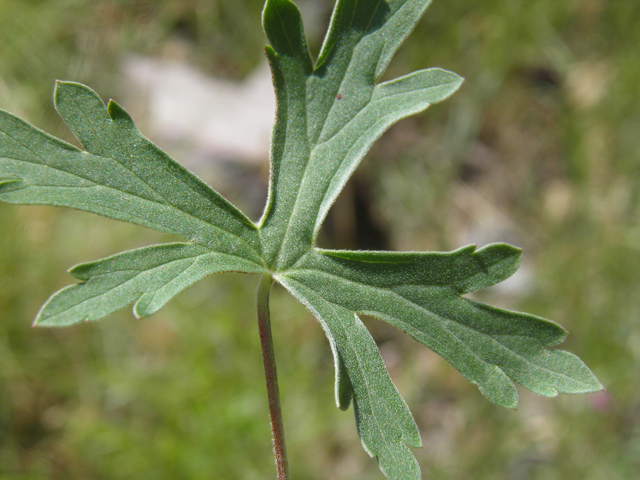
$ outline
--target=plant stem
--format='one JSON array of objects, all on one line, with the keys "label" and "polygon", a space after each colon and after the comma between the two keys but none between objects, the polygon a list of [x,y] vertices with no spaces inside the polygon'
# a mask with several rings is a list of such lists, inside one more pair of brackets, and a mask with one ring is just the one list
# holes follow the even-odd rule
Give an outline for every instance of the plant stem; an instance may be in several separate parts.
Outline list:
[{"label": "plant stem", "polygon": [[258,323],[266,382],[274,449],[278,480],[288,480],[289,478],[282,416],[272,335],[271,331],[269,307],[269,297],[271,286],[273,281],[271,275],[262,275],[257,289],[257,311]]}]

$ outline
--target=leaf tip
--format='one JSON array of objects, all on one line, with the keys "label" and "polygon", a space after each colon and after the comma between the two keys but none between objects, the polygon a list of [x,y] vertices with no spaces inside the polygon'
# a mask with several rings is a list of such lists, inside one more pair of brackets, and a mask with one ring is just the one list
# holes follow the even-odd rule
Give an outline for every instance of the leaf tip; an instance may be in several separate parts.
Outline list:
[{"label": "leaf tip", "polygon": [[133,120],[123,107],[122,107],[116,102],[112,99],[110,99],[107,105],[107,110],[109,115],[112,120],[116,121],[120,120],[128,123],[133,125]]},{"label": "leaf tip", "polygon": [[[583,380],[583,385],[582,389],[576,389],[575,394],[595,393],[603,391],[606,391],[606,389],[596,376],[585,364],[585,367],[588,371],[585,376]],[[573,391],[568,393],[574,393]]]},{"label": "leaf tip", "polygon": [[65,323],[64,321],[57,321],[51,316],[44,316],[43,313],[46,308],[48,301],[41,309],[32,323],[32,328],[40,327],[49,328],[63,327],[74,324],[80,322],[74,321]]},{"label": "leaf tip", "polygon": [[43,318],[41,314],[39,312],[36,317],[33,321],[31,325],[32,328],[38,328],[43,327],[48,328],[61,326],[51,321],[47,318]]},{"label": "leaf tip", "polygon": [[[89,87],[80,83],[72,81],[60,80],[56,80],[53,97],[55,108],[65,120],[64,112],[71,108],[67,105],[72,97],[76,101],[83,99],[98,99],[101,104],[102,101],[97,93]],[[73,107],[77,109],[77,105],[73,104]]]},{"label": "leaf tip", "polygon": [[62,91],[64,89],[68,86],[74,82],[60,80],[56,79],[55,81],[54,90],[54,101],[56,100]]},{"label": "leaf tip", "polygon": [[66,271],[76,279],[84,281],[88,281],[91,277],[90,269],[93,263],[84,263],[73,266]]},{"label": "leaf tip", "polygon": [[446,78],[443,78],[450,86],[448,93],[445,98],[449,97],[454,93],[461,87],[465,80],[465,78],[452,71],[441,69],[433,69],[438,71]]},{"label": "leaf tip", "polygon": [[149,295],[144,294],[134,303],[132,310],[134,317],[138,320],[149,316],[156,312],[160,307],[155,305],[155,307],[151,304],[151,300],[153,297],[149,298]]},{"label": "leaf tip", "polygon": [[310,73],[312,69],[312,62],[308,48],[302,21],[302,17],[298,8],[295,3],[290,0],[267,0],[262,11],[262,22],[264,31],[275,51],[282,55],[296,57],[301,62],[306,72]]},{"label": "leaf tip", "polygon": [[31,325],[32,328],[41,327],[52,327],[56,325],[50,321],[50,317],[44,317],[44,313],[47,306],[50,302],[50,299],[45,302],[40,309],[36,315]]}]

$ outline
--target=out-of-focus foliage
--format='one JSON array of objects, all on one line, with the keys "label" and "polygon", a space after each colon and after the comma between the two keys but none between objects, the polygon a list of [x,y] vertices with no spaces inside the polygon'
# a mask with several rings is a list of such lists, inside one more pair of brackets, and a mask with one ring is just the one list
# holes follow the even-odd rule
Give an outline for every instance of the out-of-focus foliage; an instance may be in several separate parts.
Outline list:
[{"label": "out-of-focus foliage", "polygon": [[[494,407],[443,362],[379,322],[369,322],[394,380],[416,416],[426,448],[416,455],[429,479],[633,479],[640,468],[640,253],[640,121],[639,4],[622,0],[454,1],[437,1],[390,66],[389,78],[435,64],[456,71],[468,80],[456,97],[425,116],[403,122],[386,135],[365,162],[357,186],[368,185],[382,200],[367,207],[390,234],[394,249],[451,249],[469,242],[486,243],[498,238],[523,246],[530,275],[519,288],[485,293],[483,300],[553,318],[572,331],[566,346],[591,367],[609,391],[591,396],[542,400],[521,390],[521,407],[514,413]],[[255,328],[253,305],[245,300],[255,287],[253,278],[215,276],[185,292],[156,316],[136,322],[127,312],[100,323],[55,332],[28,328],[46,295],[71,281],[64,268],[126,249],[166,240],[142,229],[78,213],[45,208],[0,206],[0,477],[11,479],[91,479],[262,478],[272,463],[257,332],[253,340],[244,331]],[[0,105],[55,133],[68,136],[51,109],[50,89],[55,77],[85,82],[113,97],[127,86],[118,84],[117,61],[125,51],[167,56],[183,55],[212,74],[239,78],[260,61],[263,39],[258,18],[263,1],[0,1]],[[294,478],[380,478],[376,465],[361,455],[351,416],[333,408],[331,355],[319,328],[304,309],[276,289],[272,309],[290,455]],[[476,228],[489,220],[513,237]]]}]

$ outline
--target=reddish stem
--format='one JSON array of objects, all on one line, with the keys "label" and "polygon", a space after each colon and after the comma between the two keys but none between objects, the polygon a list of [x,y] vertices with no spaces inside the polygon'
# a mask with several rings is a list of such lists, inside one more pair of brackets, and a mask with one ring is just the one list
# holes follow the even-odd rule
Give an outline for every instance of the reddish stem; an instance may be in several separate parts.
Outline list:
[{"label": "reddish stem", "polygon": [[257,289],[257,307],[258,323],[263,359],[272,431],[274,450],[278,480],[288,480],[289,478],[282,416],[273,343],[271,331],[269,307],[269,296],[273,278],[269,275],[262,275]]}]

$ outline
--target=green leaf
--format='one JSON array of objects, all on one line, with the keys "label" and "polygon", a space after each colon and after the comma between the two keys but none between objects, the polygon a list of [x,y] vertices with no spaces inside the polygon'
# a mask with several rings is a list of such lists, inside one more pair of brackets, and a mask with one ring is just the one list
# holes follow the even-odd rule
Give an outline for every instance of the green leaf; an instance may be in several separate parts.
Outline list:
[{"label": "green leaf", "polygon": [[84,147],[84,151],[50,136],[9,113],[0,110],[0,200],[12,203],[66,206],[145,226],[183,238],[186,242],[149,246],[74,267],[70,273],[83,282],[58,291],[44,304],[34,323],[43,326],[58,326],[99,319],[132,303],[136,317],[151,315],[182,290],[209,274],[231,271],[265,275],[278,281],[316,317],[328,337],[335,363],[335,400],[340,409],[347,409],[353,400],[357,429],[365,450],[379,461],[380,469],[390,480],[420,479],[420,469],[409,448],[421,446],[419,432],[408,408],[389,377],[377,347],[357,315],[372,315],[390,323],[439,354],[497,405],[515,408],[518,396],[513,381],[542,396],[595,391],[603,387],[581,360],[566,351],[551,349],[563,341],[567,332],[552,321],[475,302],[462,296],[505,280],[519,268],[521,251],[508,245],[470,246],[448,253],[346,251],[315,249],[315,238],[329,209],[370,146],[396,122],[450,96],[461,86],[462,77],[441,69],[426,69],[386,82],[378,83],[393,55],[429,5],[429,0],[337,0],[324,44],[315,65],[308,48],[299,11],[291,0],[266,0],[262,21],[271,45],[266,47],[278,103],[271,147],[269,193],[262,218],[257,225],[217,193],[141,135],[126,112],[111,100],[106,106],[90,88],[71,82],[58,82],[55,92],[55,108]]},{"label": "green leaf", "polygon": [[429,2],[403,1],[338,1],[321,58],[320,66],[312,70],[299,12],[290,0],[267,0],[262,21],[273,48],[267,48],[267,54],[272,67],[277,98],[277,119],[272,142],[270,187],[267,207],[260,223],[266,263],[278,271],[285,270],[312,247],[316,235],[327,212],[364,155],[383,132],[400,119],[424,110],[431,104],[445,99],[458,89],[462,80],[457,74],[438,69],[425,70],[376,86],[376,81],[383,72],[390,55],[414,26]]},{"label": "green leaf", "polygon": [[369,333],[358,317],[350,310],[327,301],[307,286],[290,278],[275,277],[315,315],[330,339],[335,359],[343,362],[350,380],[358,430],[364,449],[372,456],[378,459],[382,471],[390,478],[420,479],[420,468],[407,446],[419,447],[422,445],[418,430],[406,404],[390,379],[376,345]]},{"label": "green leaf", "polygon": [[133,314],[139,318],[151,315],[182,290],[208,275],[222,272],[265,273],[259,265],[236,256],[212,251],[198,245],[175,243],[147,247],[122,253],[100,260],[75,266],[69,271],[73,276],[85,282],[67,287],[54,294],[45,304],[38,314],[34,323],[39,326],[64,326],[84,321],[97,320],[134,302]]},{"label": "green leaf", "polygon": [[112,100],[107,107],[90,88],[71,82],[57,82],[54,96],[57,111],[86,149],[82,150],[48,135],[9,113],[0,110],[0,177],[9,180],[0,184],[0,200],[12,203],[38,204],[70,207],[141,225],[178,236],[216,251],[238,256],[261,264],[259,235],[255,226],[238,210],[195,176],[174,161],[138,132],[128,114]]},{"label": "green leaf", "polygon": [[578,358],[564,352],[543,348],[561,343],[567,332],[557,324],[535,316],[498,309],[463,298],[461,294],[489,286],[509,277],[519,266],[520,250],[503,244],[495,244],[477,251],[471,246],[449,253],[334,252],[319,250],[310,252],[292,269],[282,276],[305,286],[331,304],[383,319],[402,330],[443,357],[470,381],[477,384],[483,394],[497,404],[509,408],[516,408],[518,395],[509,377],[535,393],[545,396],[555,396],[558,392],[583,393],[601,389],[599,382]]}]

